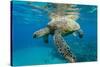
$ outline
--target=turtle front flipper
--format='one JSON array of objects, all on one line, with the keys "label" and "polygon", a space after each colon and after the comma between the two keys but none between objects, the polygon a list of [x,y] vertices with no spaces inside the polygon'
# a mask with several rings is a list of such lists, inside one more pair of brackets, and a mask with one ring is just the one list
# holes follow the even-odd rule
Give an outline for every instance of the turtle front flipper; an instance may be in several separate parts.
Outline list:
[{"label": "turtle front flipper", "polygon": [[37,38],[41,37],[50,33],[49,28],[47,27],[44,28],[39,30],[33,33],[33,38]]},{"label": "turtle front flipper", "polygon": [[58,50],[59,53],[67,60],[72,63],[75,62],[76,62],[76,58],[70,50],[69,46],[68,45],[61,35],[61,31],[60,30],[56,30],[54,34],[54,41]]}]

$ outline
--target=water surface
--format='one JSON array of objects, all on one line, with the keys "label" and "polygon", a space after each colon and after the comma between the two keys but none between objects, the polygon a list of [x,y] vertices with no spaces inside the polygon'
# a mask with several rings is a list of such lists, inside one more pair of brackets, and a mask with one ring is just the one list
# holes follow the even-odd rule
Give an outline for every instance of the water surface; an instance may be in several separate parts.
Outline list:
[{"label": "water surface", "polygon": [[[33,32],[34,32],[40,29],[41,28],[45,27],[50,20],[49,15],[48,17],[48,12],[44,11],[46,10],[36,9],[34,7],[34,9],[28,5],[27,6],[27,1],[15,1],[13,2],[12,3],[12,65],[16,66],[21,65],[19,66],[26,65],[32,65],[47,64],[51,64],[68,63],[66,60],[61,57],[57,52],[55,48],[54,43],[52,37],[53,36],[49,36],[49,44],[46,44],[44,43],[42,38],[37,39],[33,39],[32,36]],[[80,24],[80,25],[84,32],[84,37],[81,39],[77,38],[79,37],[75,37],[71,35],[64,37],[65,39],[68,43],[72,51],[76,56],[77,58],[77,62],[83,62],[96,61],[97,59],[97,7],[93,5],[94,6],[84,5],[78,5],[77,8],[78,6],[81,10],[80,11],[80,19],[76,21]],[[44,2],[46,3],[41,2],[33,2],[33,5],[44,6],[48,3]]]}]

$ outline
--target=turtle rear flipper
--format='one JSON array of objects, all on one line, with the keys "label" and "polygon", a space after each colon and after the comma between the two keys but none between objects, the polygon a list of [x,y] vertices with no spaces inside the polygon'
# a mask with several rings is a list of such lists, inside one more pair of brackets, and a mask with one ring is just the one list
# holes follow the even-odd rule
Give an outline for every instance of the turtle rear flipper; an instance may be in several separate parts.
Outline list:
[{"label": "turtle rear flipper", "polygon": [[81,29],[80,28],[77,32],[79,37],[82,38],[84,34],[83,30]]},{"label": "turtle rear flipper", "polygon": [[54,41],[58,50],[58,51],[64,58],[70,62],[76,62],[76,59],[72,52],[71,52],[69,47],[67,43],[65,41],[61,35],[61,34],[60,30],[56,30],[54,36]]},{"label": "turtle rear flipper", "polygon": [[84,34],[83,30],[81,29],[78,30],[74,32],[73,33],[74,36],[77,36],[78,34],[79,38],[82,38]]},{"label": "turtle rear flipper", "polygon": [[50,33],[49,28],[47,27],[44,28],[39,30],[33,33],[33,38],[38,38]]}]

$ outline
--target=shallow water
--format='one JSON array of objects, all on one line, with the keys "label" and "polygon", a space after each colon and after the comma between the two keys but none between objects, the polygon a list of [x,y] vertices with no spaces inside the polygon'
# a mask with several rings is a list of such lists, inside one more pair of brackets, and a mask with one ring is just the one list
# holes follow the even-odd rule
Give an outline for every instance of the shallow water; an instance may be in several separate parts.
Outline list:
[{"label": "shallow water", "polygon": [[[12,3],[12,65],[16,66],[19,65],[30,65],[47,64],[52,64],[65,63],[69,63],[67,62],[58,54],[55,48],[53,41],[52,36],[49,36],[49,44],[45,44],[42,39],[43,38],[33,39],[32,36],[33,32],[34,32],[40,29],[41,28],[45,27],[50,20],[46,11],[39,9],[33,9],[28,5],[27,4],[27,0],[26,2],[22,1],[23,2],[18,1],[17,3],[16,1]],[[84,37],[81,39],[77,38],[79,37],[75,37],[71,35],[63,38],[68,42],[68,43],[72,51],[76,56],[77,58],[77,62],[81,62],[96,61],[97,59],[97,18],[96,14],[97,14],[96,6],[80,5],[76,6],[79,7],[81,9],[80,12],[80,19],[77,21],[80,25],[84,32]],[[43,6],[48,3],[34,2],[33,5]]]}]

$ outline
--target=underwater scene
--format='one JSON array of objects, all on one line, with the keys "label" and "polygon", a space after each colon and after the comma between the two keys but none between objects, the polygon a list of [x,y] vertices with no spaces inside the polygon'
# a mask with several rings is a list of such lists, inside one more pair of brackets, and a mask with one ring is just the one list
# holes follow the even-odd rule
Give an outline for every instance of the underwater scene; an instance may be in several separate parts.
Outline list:
[{"label": "underwater scene", "polygon": [[95,5],[85,5],[71,4],[57,3],[41,2],[23,1],[11,1],[11,43],[11,65],[14,66],[19,66],[34,65],[53,64],[71,63],[86,62],[97,61],[97,6]]}]

